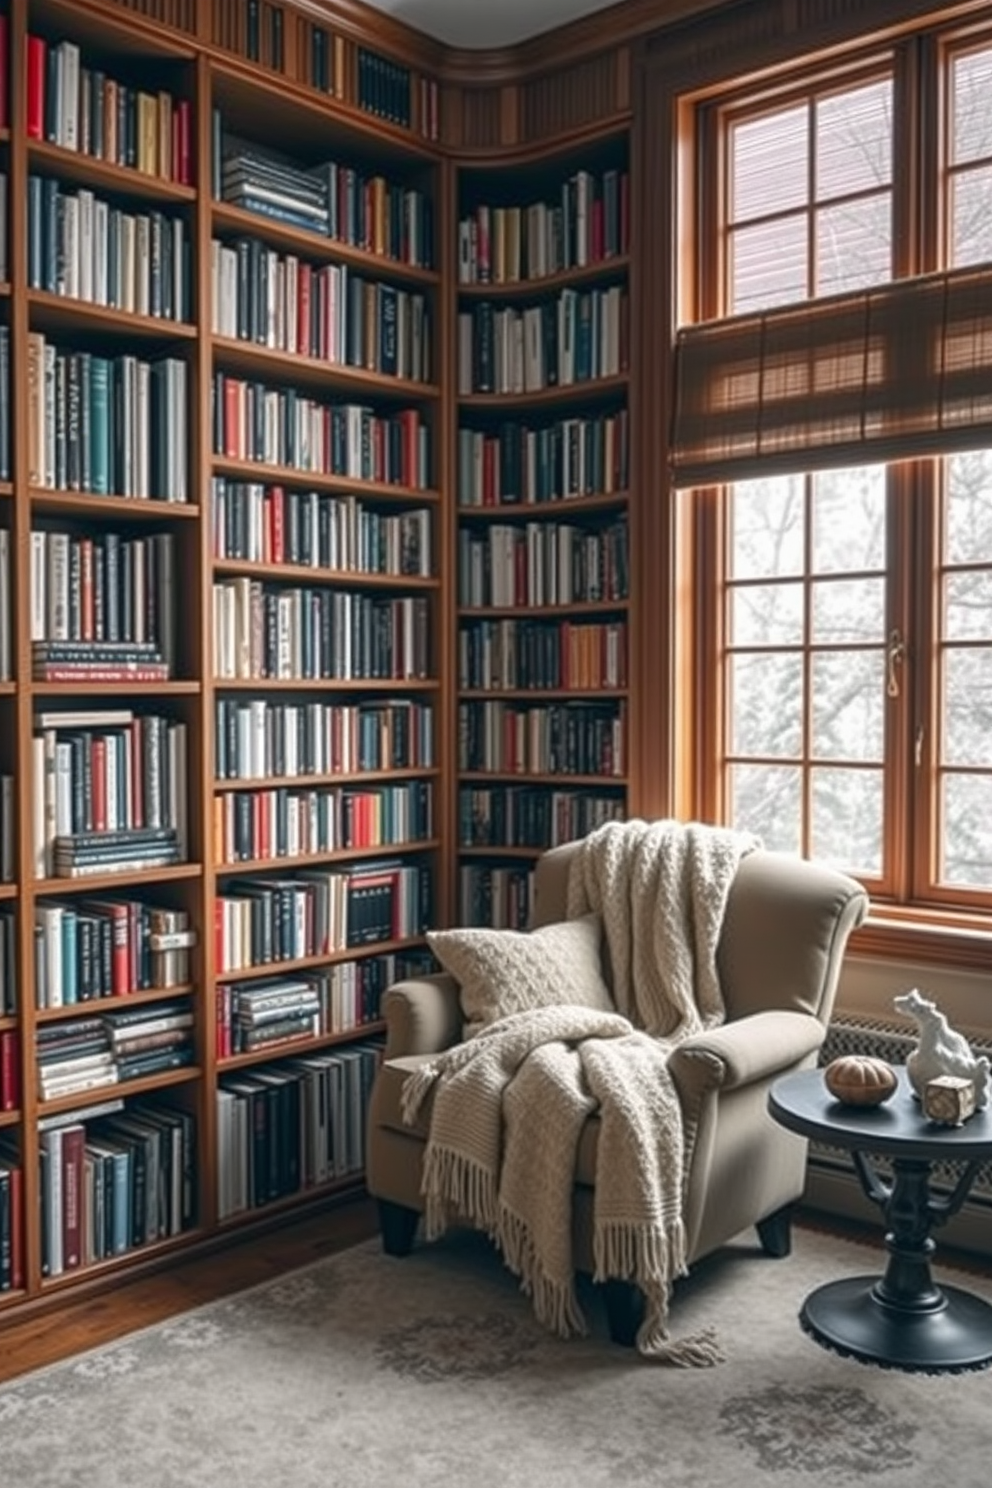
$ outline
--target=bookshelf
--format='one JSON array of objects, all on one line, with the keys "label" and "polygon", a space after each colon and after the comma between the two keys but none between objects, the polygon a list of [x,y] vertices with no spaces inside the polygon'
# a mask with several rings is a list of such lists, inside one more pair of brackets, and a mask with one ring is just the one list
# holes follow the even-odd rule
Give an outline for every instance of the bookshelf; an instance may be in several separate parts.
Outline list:
[{"label": "bookshelf", "polygon": [[[361,1191],[363,1109],[382,1034],[378,998],[392,979],[429,967],[424,928],[461,919],[459,873],[496,872],[507,923],[524,916],[531,864],[543,844],[630,804],[624,721],[630,686],[625,521],[630,505],[629,244],[558,264],[545,256],[533,279],[506,272],[518,230],[501,217],[499,283],[462,277],[463,220],[558,200],[577,178],[590,223],[606,174],[617,191],[629,164],[630,53],[625,41],[586,64],[587,39],[556,58],[555,110],[538,110],[540,48],[494,88],[466,60],[380,14],[325,0],[0,0],[0,1323],[237,1234]],[[464,316],[486,322],[493,345],[550,354],[556,325],[595,328],[596,360],[516,383],[512,354],[495,382],[459,381]],[[545,483],[529,502],[467,501],[476,479],[515,463]],[[466,792],[489,835],[459,841]],[[491,828],[511,810],[515,836]],[[566,485],[544,488],[561,463]]]},{"label": "bookshelf", "polygon": [[530,152],[510,174],[505,164],[461,167],[458,182],[457,259],[457,817],[459,922],[524,927],[530,913],[533,860],[544,850],[627,812],[629,775],[628,658],[630,430],[629,425],[629,156],[626,130],[592,134],[577,147]]}]

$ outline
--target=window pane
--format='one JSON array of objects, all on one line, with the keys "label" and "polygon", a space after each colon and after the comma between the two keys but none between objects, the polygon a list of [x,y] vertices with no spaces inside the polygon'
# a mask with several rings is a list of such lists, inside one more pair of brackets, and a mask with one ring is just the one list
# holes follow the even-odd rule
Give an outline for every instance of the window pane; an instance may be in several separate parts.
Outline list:
[{"label": "window pane", "polygon": [[804,637],[803,585],[795,583],[770,585],[749,585],[731,590],[730,643],[735,646],[784,645],[801,645]]},{"label": "window pane", "polygon": [[732,231],[729,244],[730,258],[731,314],[804,300],[809,293],[808,268],[807,218],[803,216],[786,218]]},{"label": "window pane", "polygon": [[813,518],[812,569],[814,573],[881,569],[885,560],[886,517],[885,512],[886,483],[884,466],[868,466],[852,469],[823,472],[813,477]]},{"label": "window pane", "polygon": [[818,581],[813,585],[812,606],[812,638],[815,643],[880,641],[885,634],[885,584],[882,578],[863,579]]},{"label": "window pane", "polygon": [[811,689],[812,735],[810,753],[814,759],[882,762],[884,746],[884,654],[872,652],[817,653],[812,662]]},{"label": "window pane", "polygon": [[730,573],[733,578],[762,577],[768,578],[802,574],[805,521],[804,481],[801,475],[736,482],[730,489],[729,507],[731,532],[729,541]]},{"label": "window pane", "polygon": [[992,640],[992,571],[978,571],[949,574],[945,580],[944,635],[949,640]]},{"label": "window pane", "polygon": [[796,757],[800,754],[802,738],[803,678],[801,657],[797,655],[756,655],[732,656],[729,665],[729,704],[732,740],[730,752],[737,756],[780,757]]},{"label": "window pane", "polygon": [[987,49],[954,59],[951,70],[952,95],[950,157],[952,164],[992,155],[992,113],[989,102],[992,91],[992,50]]},{"label": "window pane", "polygon": [[808,111],[805,103],[734,125],[730,130],[729,153],[731,176],[731,221],[736,222],[805,205],[808,199]]},{"label": "window pane", "polygon": [[826,295],[886,282],[892,275],[891,232],[891,197],[887,195],[865,198],[818,210],[816,222],[817,248],[816,293]]},{"label": "window pane", "polygon": [[948,775],[943,778],[941,797],[940,877],[943,883],[986,889],[992,884],[992,773],[985,775]]},{"label": "window pane", "polygon": [[797,853],[801,851],[800,823],[801,817],[801,771],[797,768],[785,768],[777,766],[734,765],[730,770],[730,824],[739,830],[752,832],[759,836],[768,850]]},{"label": "window pane", "polygon": [[951,266],[962,266],[992,260],[992,168],[981,168],[950,178]]},{"label": "window pane", "polygon": [[946,461],[945,545],[946,561],[952,563],[986,562],[992,559],[992,451],[980,450],[949,457]]},{"label": "window pane", "polygon": [[943,684],[943,734],[941,761],[946,764],[992,766],[992,648],[972,647],[967,649],[950,650],[945,653]]},{"label": "window pane", "polygon": [[856,89],[819,100],[816,105],[816,193],[818,201],[890,183],[892,178],[892,80],[886,79]]},{"label": "window pane", "polygon": [[818,768],[811,772],[811,829],[810,856],[847,870],[880,874],[882,870],[883,777],[881,770],[850,770]]}]

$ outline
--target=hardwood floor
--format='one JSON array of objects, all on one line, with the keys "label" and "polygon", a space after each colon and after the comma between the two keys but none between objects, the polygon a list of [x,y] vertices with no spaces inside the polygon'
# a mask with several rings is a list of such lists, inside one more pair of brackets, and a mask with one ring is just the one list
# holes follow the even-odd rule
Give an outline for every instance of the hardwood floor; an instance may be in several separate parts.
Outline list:
[{"label": "hardwood floor", "polygon": [[250,1237],[222,1249],[174,1263],[165,1269],[5,1325],[0,1311],[0,1383],[104,1343],[207,1302],[257,1284],[359,1243],[376,1233],[375,1208],[368,1199],[355,1199],[288,1225]]}]

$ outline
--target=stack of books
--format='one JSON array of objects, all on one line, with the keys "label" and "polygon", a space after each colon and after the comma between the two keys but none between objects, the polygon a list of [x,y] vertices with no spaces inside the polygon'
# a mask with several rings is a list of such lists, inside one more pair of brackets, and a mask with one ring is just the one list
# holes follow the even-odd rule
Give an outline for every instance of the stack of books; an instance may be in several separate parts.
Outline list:
[{"label": "stack of books", "polygon": [[102,1018],[90,1017],[39,1028],[36,1035],[36,1044],[39,1098],[45,1102],[117,1084],[118,1074],[109,1034]]},{"label": "stack of books", "polygon": [[329,226],[325,184],[318,177],[275,154],[229,136],[225,142],[221,184],[222,199],[245,210],[325,235]]},{"label": "stack of books", "polygon": [[223,990],[230,993],[230,1022],[232,1053],[240,1053],[317,1034],[320,1030],[321,998],[316,979],[312,977],[289,976],[268,978],[244,984],[234,984]]},{"label": "stack of books", "polygon": [[188,1002],[174,1001],[106,1014],[103,1020],[118,1079],[122,1082],[157,1074],[192,1064],[194,1054],[192,1040],[193,1014]]}]

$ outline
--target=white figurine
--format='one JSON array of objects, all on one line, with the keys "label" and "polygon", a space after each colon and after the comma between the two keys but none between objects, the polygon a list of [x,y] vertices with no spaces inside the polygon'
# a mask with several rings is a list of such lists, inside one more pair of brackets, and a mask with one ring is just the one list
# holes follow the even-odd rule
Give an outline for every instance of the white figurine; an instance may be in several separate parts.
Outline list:
[{"label": "white figurine", "polygon": [[989,1102],[990,1064],[986,1056],[975,1056],[963,1035],[951,1029],[945,1016],[932,1001],[922,996],[916,988],[893,998],[895,1007],[915,1020],[919,1029],[918,1048],[910,1054],[906,1062],[908,1077],[917,1097],[922,1098],[923,1089],[929,1081],[940,1076],[950,1075],[971,1080],[974,1084],[976,1109],[983,1110]]}]

